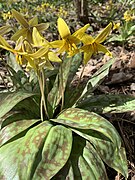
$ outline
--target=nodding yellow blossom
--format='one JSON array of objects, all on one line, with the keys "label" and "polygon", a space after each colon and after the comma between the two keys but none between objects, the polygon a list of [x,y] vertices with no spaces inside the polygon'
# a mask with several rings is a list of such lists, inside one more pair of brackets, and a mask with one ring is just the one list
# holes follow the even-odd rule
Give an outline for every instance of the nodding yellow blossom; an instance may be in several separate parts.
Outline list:
[{"label": "nodding yellow blossom", "polygon": [[120,28],[120,23],[114,23],[113,21],[113,30],[116,30]]},{"label": "nodding yellow blossom", "polygon": [[19,64],[23,64],[24,62],[23,63],[24,57],[22,57],[28,53],[24,52],[23,47],[23,40],[22,36],[17,40],[15,48],[13,49],[5,39],[0,35],[0,48],[6,49],[6,50],[11,52],[16,56],[16,60],[17,60]]},{"label": "nodding yellow blossom", "polygon": [[38,19],[37,17],[33,17],[31,20],[27,21],[20,13],[13,9],[12,12],[13,15],[17,21],[18,21],[22,28],[17,31],[12,37],[13,40],[17,40],[20,36],[24,36],[22,37],[27,38],[28,41],[31,42],[32,42],[32,36],[31,34],[33,27],[36,27],[39,32],[43,32],[42,31],[47,29],[49,26],[49,24],[47,23],[42,23],[38,24]]},{"label": "nodding yellow blossom", "polygon": [[132,11],[128,10],[126,12],[125,10],[124,16],[125,17],[123,17],[126,22],[131,21],[133,20]]},{"label": "nodding yellow blossom", "polygon": [[86,34],[83,36],[82,41],[84,45],[80,48],[83,53],[84,51],[84,58],[83,63],[86,64],[87,64],[87,63],[90,59],[93,54],[100,52],[102,52],[108,55],[108,56],[112,56],[111,52],[108,50],[107,50],[105,46],[101,45],[101,44],[106,38],[109,34],[112,28],[112,23],[109,23],[99,35],[95,38],[91,37],[90,35]]},{"label": "nodding yellow blossom", "polygon": [[79,52],[79,50],[77,46],[81,41],[80,39],[84,36],[83,35],[89,26],[89,24],[87,24],[83,27],[76,31],[75,33],[71,34],[70,30],[66,23],[62,18],[58,18],[58,29],[61,39],[62,40],[57,40],[52,42],[51,44],[53,48],[59,48],[58,53],[60,53],[67,52],[69,56],[70,57],[74,55]]},{"label": "nodding yellow blossom", "polygon": [[9,11],[6,13],[2,13],[3,20],[5,20],[9,19],[13,17],[11,12]]}]

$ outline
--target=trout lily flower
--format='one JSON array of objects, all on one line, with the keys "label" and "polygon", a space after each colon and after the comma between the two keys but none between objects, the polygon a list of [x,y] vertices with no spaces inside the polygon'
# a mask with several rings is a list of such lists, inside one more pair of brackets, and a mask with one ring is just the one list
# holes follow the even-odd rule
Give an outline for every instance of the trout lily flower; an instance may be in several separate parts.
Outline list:
[{"label": "trout lily flower", "polygon": [[60,63],[63,61],[55,54],[57,53],[53,52],[50,50],[51,46],[49,42],[43,37],[40,34],[36,28],[34,26],[32,35],[33,41],[33,45],[32,43],[33,48],[37,50],[35,53],[29,54],[26,58],[28,62],[27,69],[33,68],[37,71],[39,69],[44,68],[44,67],[49,69],[52,70],[53,68],[52,63],[51,65],[50,61],[52,62],[56,62]]},{"label": "trout lily flower", "polygon": [[88,24],[81,28],[71,35],[70,29],[69,28],[66,23],[62,18],[58,18],[57,25],[58,23],[58,29],[61,39],[62,40],[57,40],[52,42],[51,45],[55,48],[59,48],[58,53],[60,53],[67,52],[69,56],[70,57],[74,55],[79,52],[79,49],[77,47],[77,43],[78,45],[81,41],[81,37],[82,39],[83,35],[88,27],[89,27],[89,24]]},{"label": "trout lily flower", "polygon": [[108,56],[112,56],[112,55],[110,51],[106,49],[107,48],[99,43],[102,43],[104,41],[109,34],[111,30],[113,25],[111,24],[113,23],[109,23],[106,27],[95,39],[89,35],[85,34],[82,39],[83,44],[84,44],[80,49],[81,52],[84,52],[84,61],[83,59],[84,64],[88,64],[87,63],[90,59],[93,54],[100,52],[102,52],[108,55]]},{"label": "trout lily flower", "polygon": [[38,19],[37,17],[33,17],[30,21],[27,21],[20,13],[13,9],[12,11],[11,11],[16,20],[19,22],[22,27],[22,28],[15,33],[12,37],[12,40],[16,40],[21,36],[22,36],[27,39],[31,44],[32,40],[32,33],[33,27],[36,27],[39,32],[40,32],[47,29],[49,26],[49,24],[48,23],[44,23],[38,24]]},{"label": "trout lily flower", "polygon": [[0,35],[0,48],[6,49],[6,50],[11,52],[16,56],[16,60],[17,60],[19,64],[24,64],[23,59],[24,61],[24,55],[28,54],[25,52],[24,53],[23,46],[23,37],[22,36],[17,40],[16,44],[15,49],[12,48],[4,38]]}]

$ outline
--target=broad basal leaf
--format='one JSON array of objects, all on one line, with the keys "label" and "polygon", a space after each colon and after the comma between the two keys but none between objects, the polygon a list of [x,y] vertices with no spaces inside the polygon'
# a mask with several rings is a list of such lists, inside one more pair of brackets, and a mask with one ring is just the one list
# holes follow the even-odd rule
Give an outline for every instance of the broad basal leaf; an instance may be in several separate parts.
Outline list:
[{"label": "broad basal leaf", "polygon": [[90,141],[96,150],[96,151],[105,163],[109,164],[108,165],[116,170],[122,174],[126,177],[127,177],[127,164],[125,152],[124,148],[121,147],[121,139],[118,134],[114,127],[106,120],[97,114],[76,108],[69,108],[63,112],[57,117],[59,118],[52,121],[57,122],[64,124],[70,127],[72,131],[73,131],[84,138]]},{"label": "broad basal leaf", "polygon": [[93,74],[89,81],[87,83],[78,101],[80,102],[81,101],[85,99],[87,99],[87,97],[90,93],[94,91],[94,90],[97,86],[98,85],[102,82],[104,78],[108,75],[109,71],[110,68],[115,61],[115,59],[113,58],[111,59],[100,68],[97,72]]},{"label": "broad basal leaf", "polygon": [[35,127],[30,129],[26,134],[25,136],[5,145],[0,148],[0,179],[16,179],[21,180],[25,179],[29,180],[32,179],[34,173],[36,168],[40,161],[42,157],[41,156],[43,145],[47,135],[52,126],[48,121],[46,121],[42,123]]},{"label": "broad basal leaf", "polygon": [[[119,172],[125,177],[127,178],[128,176],[128,171],[126,155],[125,150],[123,147],[117,148],[115,144],[114,143],[109,141],[105,139],[102,139],[102,135],[101,135],[96,132],[92,133],[88,130],[80,130],[72,129],[74,132],[86,139],[90,141],[94,147],[96,151],[96,152],[107,165]],[[89,150],[90,152],[91,148],[89,145]]]},{"label": "broad basal leaf", "polygon": [[72,144],[72,132],[71,130],[60,125],[56,125],[58,126],[53,127],[50,131],[45,142],[42,152],[42,158],[38,166],[34,175],[33,180],[40,180],[41,178],[50,180],[66,163],[70,155]]},{"label": "broad basal leaf", "polygon": [[94,111],[98,113],[121,113],[130,111],[134,111],[135,109],[135,97],[133,96],[126,95],[122,94],[114,95],[109,94],[107,95],[95,95],[90,97],[86,97],[88,98],[77,103],[77,107],[87,110],[92,111]]},{"label": "broad basal leaf", "polygon": [[52,180],[56,180],[58,179],[62,180],[69,179],[73,180],[75,179],[79,180],[92,178],[90,179],[94,180],[97,180],[102,179],[106,180],[108,179],[106,173],[104,165],[101,158],[100,157],[96,152],[96,151],[90,143],[83,138],[79,136],[75,135],[73,139],[73,145],[70,157],[67,163],[66,164],[57,174]]},{"label": "broad basal leaf", "polygon": [[19,91],[17,92],[0,94],[0,118],[6,114],[8,112],[17,104],[21,101],[25,99],[34,95],[36,94],[32,93],[29,93],[21,91]]},{"label": "broad basal leaf", "polygon": [[0,146],[1,146],[5,143],[10,142],[8,141],[13,141],[13,140],[25,135],[29,128],[33,125],[38,122],[40,122],[40,120],[36,120],[32,119],[33,120],[22,120],[11,123],[5,127],[1,129],[0,134]]},{"label": "broad basal leaf", "polygon": [[121,145],[121,140],[116,130],[112,124],[108,121],[102,117],[95,113],[87,111],[82,109],[76,108],[69,108],[61,113],[57,118],[58,119],[53,119],[51,120],[62,124],[68,125],[69,127],[81,129],[86,129],[93,130],[97,131],[101,133],[111,140],[117,147],[120,147]]},{"label": "broad basal leaf", "polygon": [[[93,147],[86,141],[82,138],[78,136],[75,136],[73,143],[73,147],[70,159],[71,159],[71,161],[73,169],[74,178],[79,180],[79,179],[81,180],[81,175],[83,179],[87,179],[91,178],[93,180],[103,179],[106,180],[107,178],[107,177],[104,165],[101,159],[98,155]],[[87,146],[90,146],[90,148],[89,150]]]}]

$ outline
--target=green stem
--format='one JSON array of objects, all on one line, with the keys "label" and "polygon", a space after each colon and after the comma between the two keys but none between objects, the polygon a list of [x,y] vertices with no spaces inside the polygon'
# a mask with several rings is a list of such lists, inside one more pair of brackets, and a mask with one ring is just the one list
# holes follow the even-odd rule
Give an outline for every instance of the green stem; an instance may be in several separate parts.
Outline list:
[{"label": "green stem", "polygon": [[64,92],[63,88],[64,90],[63,83],[63,75],[62,64],[60,67],[60,90],[62,94],[62,98],[61,109],[62,111],[64,104]]},{"label": "green stem", "polygon": [[41,109],[40,110],[41,114],[41,118],[42,122],[44,118],[43,115],[43,106],[45,111],[45,112],[48,119],[49,119],[49,117],[47,109],[46,101],[45,97],[44,92],[45,78],[43,70],[40,70],[42,71],[38,73],[38,77],[39,83],[41,94],[41,103],[40,107]]},{"label": "green stem", "polygon": [[86,65],[84,65],[80,76],[78,81],[77,88],[79,86],[84,72]]}]

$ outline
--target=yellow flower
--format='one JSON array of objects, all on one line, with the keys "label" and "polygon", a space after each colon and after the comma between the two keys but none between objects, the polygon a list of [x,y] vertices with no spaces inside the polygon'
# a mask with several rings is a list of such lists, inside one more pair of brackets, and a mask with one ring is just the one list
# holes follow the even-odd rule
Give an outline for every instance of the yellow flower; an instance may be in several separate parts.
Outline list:
[{"label": "yellow flower", "polygon": [[23,47],[23,37],[22,36],[17,40],[16,44],[15,49],[12,48],[4,38],[0,35],[0,48],[6,49],[8,51],[12,52],[14,55],[15,53],[16,59],[17,60],[19,64],[24,64],[23,61],[24,57],[22,57],[28,53],[24,52]]},{"label": "yellow flower", "polygon": [[32,31],[33,27],[36,27],[39,32],[40,32],[48,28],[49,24],[48,23],[44,23],[38,24],[38,20],[37,17],[33,17],[30,21],[27,21],[20,13],[13,9],[12,12],[13,15],[20,24],[22,27],[22,29],[18,30],[12,37],[13,40],[16,40],[21,36],[25,37],[23,38],[27,37],[25,38],[30,42],[32,42]]},{"label": "yellow flower", "polygon": [[133,17],[131,11],[127,10],[129,11],[127,11],[124,13],[124,17],[123,17],[125,21],[128,21],[126,22],[133,20]]},{"label": "yellow flower", "polygon": [[58,18],[58,29],[60,36],[62,40],[57,40],[52,42],[51,45],[55,48],[59,48],[58,53],[60,53],[67,52],[70,57],[74,55],[79,52],[79,50],[76,45],[80,43],[81,41],[81,39],[86,30],[89,26],[89,24],[86,25],[71,35],[71,33],[66,23],[62,18]]},{"label": "yellow flower", "polygon": [[113,21],[113,30],[115,30],[119,29],[120,25],[120,23],[114,23]]},{"label": "yellow flower", "polygon": [[2,13],[2,16],[4,20],[5,20],[9,19],[13,17],[10,11],[6,12],[8,13]]},{"label": "yellow flower", "polygon": [[53,52],[50,50],[50,46],[51,47],[49,42],[43,38],[35,27],[34,26],[32,35],[33,39],[33,47],[36,48],[37,51],[34,53],[32,53],[27,56],[25,56],[28,62],[27,69],[32,68],[34,68],[36,70],[40,69],[44,67],[52,70],[53,68],[52,63],[51,65],[50,61],[53,62],[59,62],[59,63],[63,61],[56,55],[57,54]]},{"label": "yellow flower", "polygon": [[111,52],[110,51],[106,49],[107,48],[99,43],[102,43],[104,41],[109,34],[112,28],[112,23],[109,23],[107,27],[106,25],[106,27],[95,39],[92,37],[86,34],[83,36],[82,41],[85,44],[80,48],[83,53],[84,51],[84,64],[88,64],[87,63],[90,59],[93,53],[94,54],[100,52],[102,52],[110,56],[112,56]]}]

